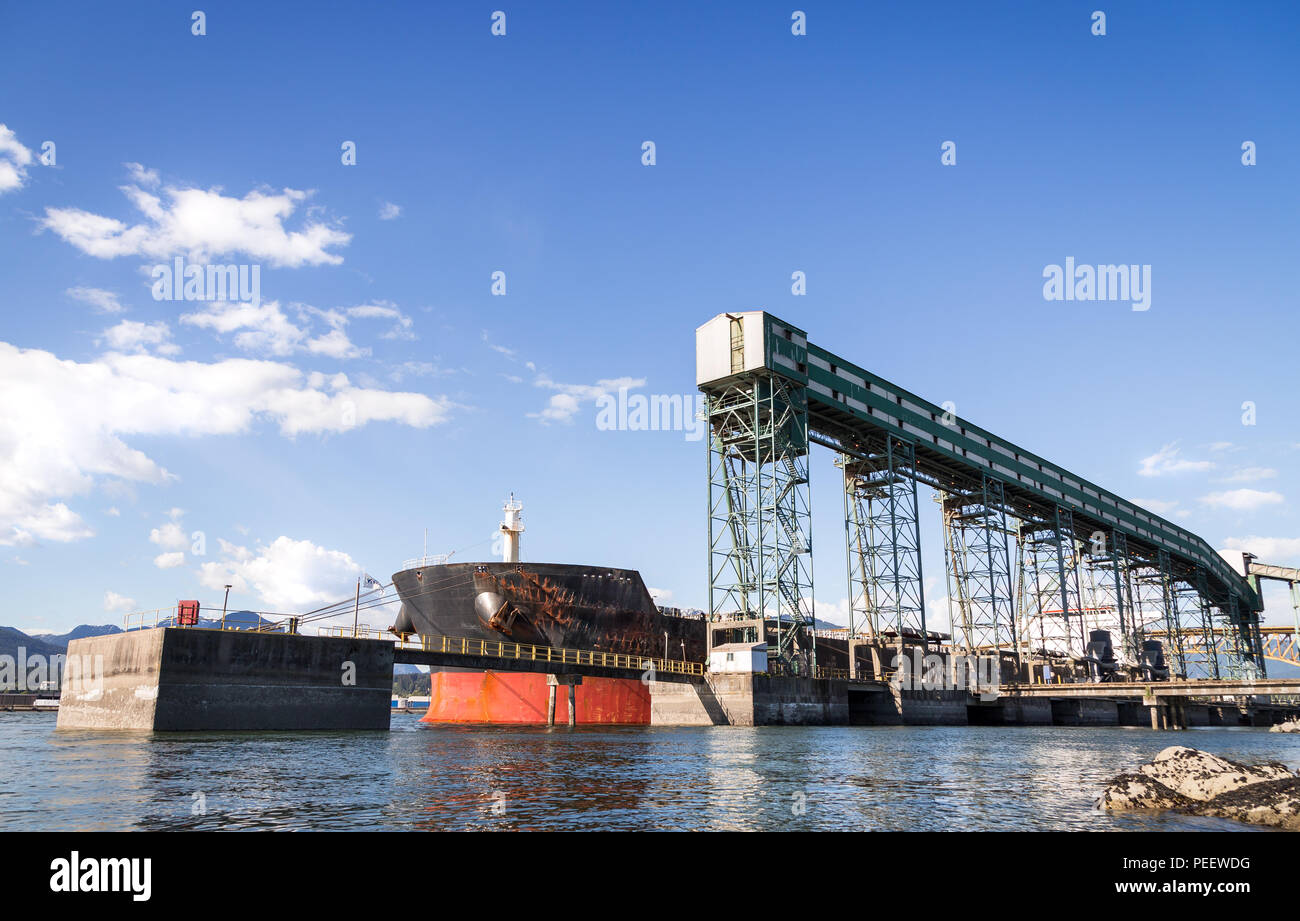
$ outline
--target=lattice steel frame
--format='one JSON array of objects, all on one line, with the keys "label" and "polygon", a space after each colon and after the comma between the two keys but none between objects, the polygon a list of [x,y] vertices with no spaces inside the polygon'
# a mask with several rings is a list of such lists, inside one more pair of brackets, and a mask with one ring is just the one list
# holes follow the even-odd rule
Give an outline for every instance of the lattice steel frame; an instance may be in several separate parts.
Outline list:
[{"label": "lattice steel frame", "polygon": [[893,629],[900,640],[914,634],[928,651],[920,538],[918,495],[914,471],[915,457],[913,444],[891,435],[883,438],[883,444],[860,459],[842,453],[835,463],[843,468],[845,512],[850,598],[850,635],[858,636],[860,623],[868,636],[876,637],[885,630]]},{"label": "lattice steel frame", "polygon": [[[790,669],[815,665],[814,622],[809,481],[807,398],[805,388],[780,375],[767,372],[755,372],[728,379],[725,385],[705,392],[709,433],[709,600],[711,616],[739,612],[775,624],[777,654]],[[758,641],[767,641],[765,627]]]},{"label": "lattice steel frame", "polygon": [[1185,651],[1182,642],[1180,612],[1175,601],[1170,557],[1167,551],[1158,550],[1154,560],[1134,561],[1134,581],[1136,590],[1138,626],[1135,631],[1139,644],[1147,629],[1154,624],[1165,633],[1164,650],[1172,675],[1187,675]]},{"label": "lattice steel frame", "polygon": [[1085,544],[1084,565],[1092,580],[1094,595],[1092,602],[1095,628],[1111,630],[1113,643],[1122,662],[1133,664],[1138,660],[1138,650],[1134,643],[1131,627],[1133,620],[1133,595],[1127,539],[1124,533],[1113,529],[1108,533],[1099,531],[1105,538],[1101,551],[1097,552],[1095,545],[1091,540]]},{"label": "lattice steel frame", "polygon": [[960,647],[968,654],[996,649],[1013,649],[1019,665],[1019,659],[1010,556],[1008,546],[1008,522],[1003,484],[1000,480],[984,475],[979,488],[965,492],[945,492],[941,498],[949,585],[955,586],[957,610],[953,625],[953,644]]},{"label": "lattice steel frame", "polygon": [[[1079,555],[1076,548],[1072,511],[1058,506],[1052,519],[1022,523],[1022,557],[1025,574],[1025,590],[1029,592],[1030,602],[1026,609],[1038,620],[1041,639],[1046,640],[1047,617],[1060,618],[1062,638],[1053,631],[1053,640],[1062,643],[1064,648],[1055,651],[1073,655],[1083,654],[1087,640],[1078,574]],[[1078,617],[1080,625],[1079,646],[1075,648],[1075,638],[1070,628],[1070,617]]]},{"label": "lattice steel frame", "polygon": [[1195,645],[1200,648],[1195,652],[1191,649],[1185,649],[1189,663],[1199,665],[1208,677],[1218,680],[1220,676],[1217,645],[1214,634],[1214,614],[1208,586],[1208,578],[1204,568],[1198,565],[1195,569],[1194,577],[1195,607],[1195,618],[1187,617],[1184,622],[1198,621],[1200,625],[1200,643]]}]

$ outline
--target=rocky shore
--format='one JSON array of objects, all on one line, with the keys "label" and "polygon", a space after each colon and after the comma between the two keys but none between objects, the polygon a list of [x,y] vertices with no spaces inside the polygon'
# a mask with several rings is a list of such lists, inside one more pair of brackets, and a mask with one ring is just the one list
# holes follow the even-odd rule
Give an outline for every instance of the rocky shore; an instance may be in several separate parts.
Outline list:
[{"label": "rocky shore", "polygon": [[1150,764],[1143,765],[1136,773],[1121,774],[1109,783],[1096,803],[1097,807],[1108,812],[1150,811],[1171,811],[1194,815],[1222,817],[1264,826],[1300,831],[1300,776],[1277,761],[1259,765],[1246,765],[1183,746],[1172,746],[1161,751]]},{"label": "rocky shore", "polygon": [[1300,733],[1300,719],[1296,719],[1274,725],[1270,728],[1270,732]]}]

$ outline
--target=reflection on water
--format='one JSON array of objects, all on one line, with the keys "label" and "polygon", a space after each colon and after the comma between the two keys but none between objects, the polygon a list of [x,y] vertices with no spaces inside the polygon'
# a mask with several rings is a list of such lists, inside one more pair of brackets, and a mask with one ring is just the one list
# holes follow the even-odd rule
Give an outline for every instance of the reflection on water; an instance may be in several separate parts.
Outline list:
[{"label": "reflection on water", "polygon": [[1211,729],[1159,734],[1137,729],[949,727],[916,728],[772,727],[746,728],[580,728],[428,727],[409,715],[395,715],[391,732],[128,734],[54,731],[54,713],[0,713],[0,829],[733,829],[738,830],[1241,829],[1233,822],[1175,816],[1109,817],[1090,807],[1106,779],[1151,758],[1164,745],[1185,744],[1246,761],[1275,759],[1300,768],[1300,737],[1257,730]]}]

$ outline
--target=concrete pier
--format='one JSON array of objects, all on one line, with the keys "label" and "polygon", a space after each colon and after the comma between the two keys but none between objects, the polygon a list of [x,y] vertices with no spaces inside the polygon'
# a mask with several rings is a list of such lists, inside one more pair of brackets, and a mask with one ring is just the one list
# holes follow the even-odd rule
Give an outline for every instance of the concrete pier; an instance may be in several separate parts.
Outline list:
[{"label": "concrete pier", "polygon": [[774,676],[765,674],[729,674],[709,674],[702,683],[689,683],[656,681],[651,686],[651,725],[693,726],[698,725],[849,725],[849,703],[848,682],[841,680]]},{"label": "concrete pier", "polygon": [[391,708],[393,644],[380,640],[167,627],[73,640],[70,644],[57,724],[58,729],[148,730],[158,731],[239,730],[388,729]]}]

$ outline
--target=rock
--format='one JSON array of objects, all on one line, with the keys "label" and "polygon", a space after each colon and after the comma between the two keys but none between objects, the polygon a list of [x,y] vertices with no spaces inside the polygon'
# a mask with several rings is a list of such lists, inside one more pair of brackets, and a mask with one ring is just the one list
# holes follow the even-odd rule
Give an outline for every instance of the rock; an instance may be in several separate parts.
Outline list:
[{"label": "rock", "polygon": [[1295,777],[1285,766],[1275,762],[1259,767],[1252,767],[1227,760],[1212,754],[1181,746],[1171,746],[1161,751],[1152,763],[1139,768],[1140,772],[1192,800],[1207,801],[1219,795],[1246,785],[1266,781]]},{"label": "rock", "polygon": [[1300,830],[1300,776],[1276,761],[1260,765],[1246,765],[1183,746],[1173,746],[1160,752],[1152,762],[1139,768],[1139,772],[1122,774],[1109,783],[1096,803],[1097,808],[1111,812],[1136,811],[1173,811],[1186,814],[1221,817],[1278,828]]},{"label": "rock", "polygon": [[1106,811],[1163,811],[1191,806],[1193,801],[1158,781],[1140,774],[1121,774],[1108,784],[1096,805]]},{"label": "rock", "polygon": [[1270,728],[1270,732],[1300,733],[1300,719],[1295,719],[1274,725]]},{"label": "rock", "polygon": [[1287,779],[1268,781],[1252,784],[1227,792],[1202,805],[1196,810],[1196,814],[1224,817],[1255,824],[1290,830],[1300,831],[1300,776]]}]

